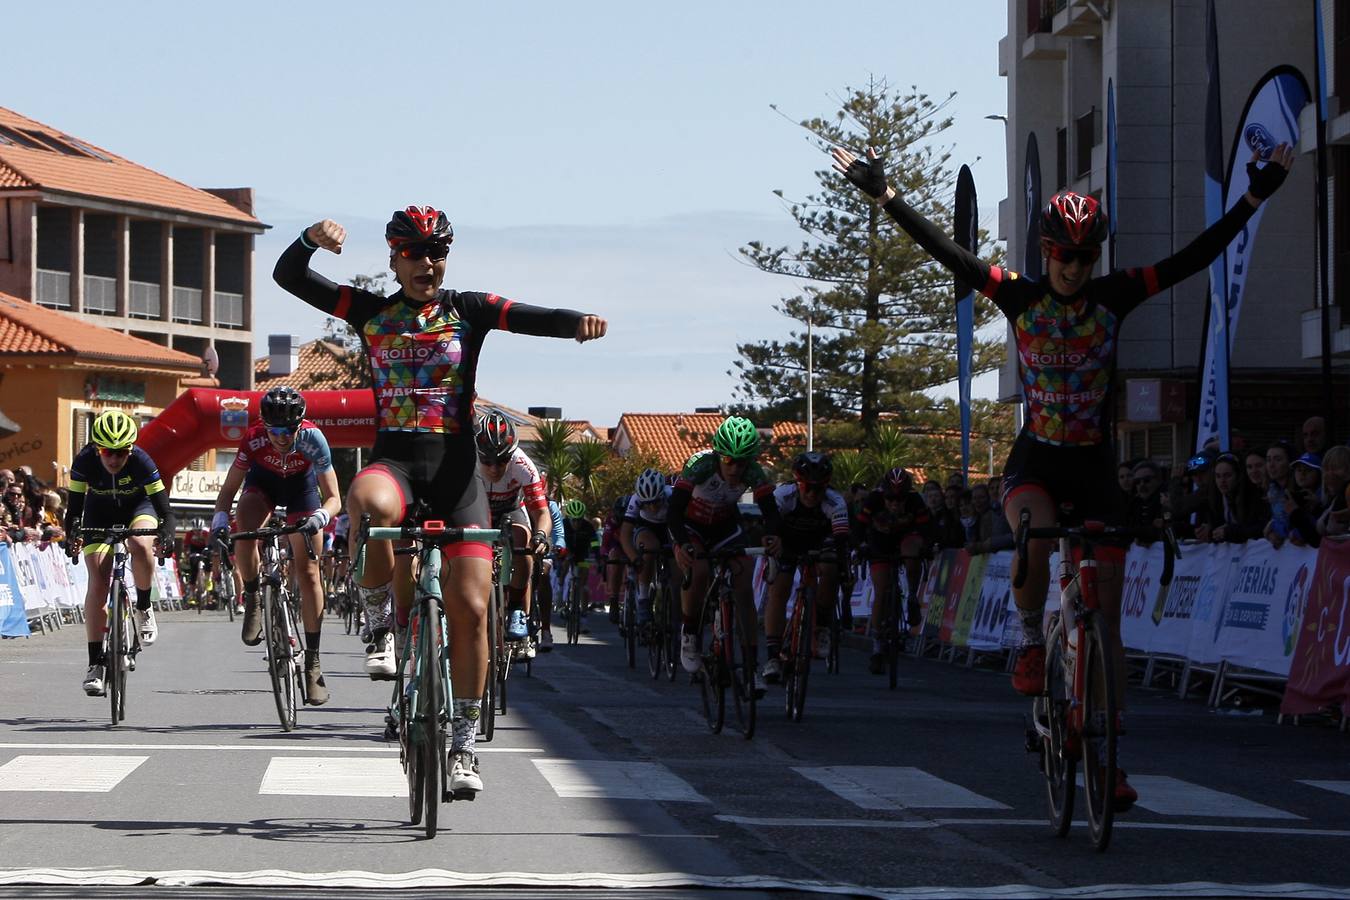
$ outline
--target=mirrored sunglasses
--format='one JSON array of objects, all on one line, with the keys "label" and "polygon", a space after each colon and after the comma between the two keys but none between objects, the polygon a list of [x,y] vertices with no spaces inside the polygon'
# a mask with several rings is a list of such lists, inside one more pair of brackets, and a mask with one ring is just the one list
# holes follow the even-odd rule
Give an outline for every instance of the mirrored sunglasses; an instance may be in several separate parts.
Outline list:
[{"label": "mirrored sunglasses", "polygon": [[270,435],[281,437],[293,437],[298,430],[298,426],[267,426],[267,430]]},{"label": "mirrored sunglasses", "polygon": [[1050,257],[1062,263],[1071,263],[1076,261],[1085,265],[1094,264],[1101,256],[1101,248],[1092,248],[1070,247],[1053,244],[1048,244],[1048,252]]},{"label": "mirrored sunglasses", "polygon": [[450,244],[443,242],[432,241],[405,244],[398,249],[398,255],[404,259],[415,260],[426,258],[433,262],[441,261],[447,258]]},{"label": "mirrored sunglasses", "polygon": [[108,457],[116,457],[125,456],[130,453],[130,448],[113,449],[111,448],[100,447],[98,451],[101,456]]}]

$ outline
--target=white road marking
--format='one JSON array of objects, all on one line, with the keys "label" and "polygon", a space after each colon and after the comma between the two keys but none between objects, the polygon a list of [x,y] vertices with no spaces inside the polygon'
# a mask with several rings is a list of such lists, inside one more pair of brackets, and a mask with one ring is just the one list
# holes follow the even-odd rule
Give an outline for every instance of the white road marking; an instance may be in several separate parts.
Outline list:
[{"label": "white road marking", "polygon": [[317,758],[311,757],[276,757],[271,760],[262,780],[258,794],[363,797],[407,797],[406,777],[399,760],[393,759]]},{"label": "white road marking", "polygon": [[911,808],[1010,809],[1007,805],[980,795],[914,767],[839,766],[835,767],[794,767],[794,771],[820,784],[837,795],[863,809],[892,811]]},{"label": "white road marking", "polygon": [[[190,744],[22,742],[0,743],[0,749],[114,750],[183,751],[233,751],[256,752],[314,752],[351,754],[382,753],[397,754],[400,748],[395,744],[382,744],[378,746],[354,746],[331,743],[319,744],[273,741],[253,744]],[[511,753],[532,754],[544,752],[542,748],[524,747],[520,748],[485,746],[480,744],[475,747],[475,753]]]},{"label": "white road marking", "polygon": [[1301,780],[1300,783],[1325,790],[1334,792],[1346,795],[1350,795],[1350,781],[1307,780]]},{"label": "white road marking", "polygon": [[0,767],[0,791],[51,792],[109,792],[149,758],[145,756],[113,756],[23,755],[14,758]]},{"label": "white road marking", "polygon": [[705,803],[709,802],[689,784],[658,763],[590,760],[533,759],[533,764],[546,779],[559,797],[615,799],[629,799]]},{"label": "white road marking", "polygon": [[[195,870],[145,872],[120,869],[0,869],[0,885],[32,884],[75,886],[178,886],[219,885],[261,887],[316,887],[368,889],[498,887],[622,889],[679,888],[782,890],[824,895],[933,900],[953,896],[952,888],[931,886],[876,888],[845,883],[787,879],[772,875],[717,876],[678,872],[632,874],[610,873],[533,873],[519,872],[469,873],[430,868],[404,873],[380,873],[356,870],[312,873],[274,869],[230,872]],[[1023,898],[1156,897],[1212,897],[1350,900],[1350,889],[1303,883],[1251,885],[1214,882],[1189,882],[1181,884],[1096,884],[1057,888],[1020,884],[962,887],[958,894],[980,900],[1019,900]]]},{"label": "white road marking", "polygon": [[1219,791],[1167,776],[1133,775],[1129,778],[1141,797],[1136,805],[1160,815],[1226,818],[1302,819],[1303,817],[1228,793]]}]

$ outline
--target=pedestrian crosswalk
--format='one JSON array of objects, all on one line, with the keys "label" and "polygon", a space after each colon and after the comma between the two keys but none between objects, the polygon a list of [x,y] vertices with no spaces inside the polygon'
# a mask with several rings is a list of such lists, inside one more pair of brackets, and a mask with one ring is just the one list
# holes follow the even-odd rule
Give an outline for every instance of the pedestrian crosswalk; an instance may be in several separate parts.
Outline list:
[{"label": "pedestrian crosswalk", "polygon": [[[774,777],[783,789],[816,815],[828,808],[831,797],[853,808],[874,812],[929,811],[978,811],[1007,818],[1042,812],[1028,807],[1027,792],[995,797],[967,787],[952,773],[937,774],[913,766],[782,766]],[[679,764],[625,760],[548,758],[539,748],[520,748],[517,754],[498,749],[489,763],[493,777],[534,783],[529,795],[538,802],[589,800],[702,804],[720,807],[717,782],[698,770],[678,773]],[[263,758],[249,752],[235,757],[240,764],[227,767],[245,793],[261,796],[376,798],[406,798],[406,780],[397,753],[352,753],[333,745],[325,755],[278,754]],[[109,751],[100,753],[31,753],[0,749],[0,793],[76,793],[105,794],[130,787],[134,779],[162,779],[179,764],[173,759],[183,747],[168,747],[132,755]],[[1292,802],[1278,808],[1235,793],[1165,775],[1139,773],[1130,776],[1140,793],[1139,810],[1162,820],[1307,820]],[[1299,780],[1290,783],[1330,794],[1350,796],[1350,780]]]}]

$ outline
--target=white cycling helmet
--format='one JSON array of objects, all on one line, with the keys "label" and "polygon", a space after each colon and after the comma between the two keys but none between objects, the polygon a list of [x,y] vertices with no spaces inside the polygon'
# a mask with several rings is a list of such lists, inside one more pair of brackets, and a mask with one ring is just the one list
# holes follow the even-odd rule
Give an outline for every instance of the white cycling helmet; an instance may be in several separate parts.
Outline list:
[{"label": "white cycling helmet", "polygon": [[637,479],[635,485],[635,493],[639,503],[648,503],[663,499],[666,484],[664,475],[655,469],[647,468]]}]

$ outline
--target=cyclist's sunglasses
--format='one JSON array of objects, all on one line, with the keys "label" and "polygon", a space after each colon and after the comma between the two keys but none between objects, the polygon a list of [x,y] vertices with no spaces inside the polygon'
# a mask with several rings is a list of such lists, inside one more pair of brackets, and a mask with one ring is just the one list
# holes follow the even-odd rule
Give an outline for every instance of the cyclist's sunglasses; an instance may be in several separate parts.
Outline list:
[{"label": "cyclist's sunglasses", "polygon": [[279,437],[290,437],[295,435],[298,430],[298,426],[267,426],[267,432],[271,435]]},{"label": "cyclist's sunglasses", "polygon": [[425,257],[434,262],[443,260],[448,256],[450,244],[442,241],[429,241],[404,244],[398,250],[398,255],[404,259],[419,260]]},{"label": "cyclist's sunglasses", "polygon": [[799,491],[824,491],[827,487],[827,482],[819,481],[810,481],[798,478],[796,481]]},{"label": "cyclist's sunglasses", "polygon": [[489,466],[504,466],[510,460],[510,455],[498,457],[485,456],[480,454],[478,458],[481,464]]},{"label": "cyclist's sunglasses", "polygon": [[720,457],[722,463],[729,465],[741,465],[748,464],[749,460],[744,458],[739,458],[723,454]]},{"label": "cyclist's sunglasses", "polygon": [[130,448],[111,449],[113,448],[99,447],[98,451],[101,457],[121,457],[130,454]]},{"label": "cyclist's sunglasses", "polygon": [[1071,247],[1054,244],[1047,244],[1049,256],[1059,262],[1068,264],[1076,261],[1088,266],[1096,262],[1102,256],[1100,247],[1092,248]]}]

